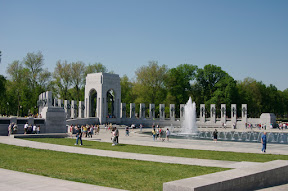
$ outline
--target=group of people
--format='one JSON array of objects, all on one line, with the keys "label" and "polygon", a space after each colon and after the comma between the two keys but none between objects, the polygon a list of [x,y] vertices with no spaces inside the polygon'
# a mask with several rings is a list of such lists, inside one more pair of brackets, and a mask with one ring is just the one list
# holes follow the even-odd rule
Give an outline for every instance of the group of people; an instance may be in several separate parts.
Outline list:
[{"label": "group of people", "polygon": [[161,140],[162,142],[165,141],[165,137],[166,138],[168,142],[169,140],[170,134],[171,134],[169,129],[167,127],[166,131],[159,127],[159,125],[156,126],[156,129],[154,124],[152,127],[152,131],[153,141]]},{"label": "group of people", "polygon": [[13,122],[9,124],[8,129],[8,135],[15,134],[17,133],[18,129],[18,127],[16,123]]},{"label": "group of people", "polygon": [[112,136],[111,138],[112,142],[112,146],[114,146],[118,144],[119,144],[119,129],[118,131],[117,127],[112,127],[112,132],[111,130]]},{"label": "group of people", "polygon": [[75,131],[76,135],[76,141],[75,145],[78,145],[79,140],[80,141],[80,145],[83,145],[82,138],[82,136],[87,138],[92,138],[92,136],[100,133],[100,129],[99,125],[81,125],[83,126],[75,125],[74,127],[73,123],[70,127],[69,131],[72,136]]},{"label": "group of people", "polygon": [[29,125],[27,121],[26,124],[24,126],[24,134],[40,134],[40,125],[36,126],[36,124],[32,125],[32,124]]},{"label": "group of people", "polygon": [[[24,126],[24,134],[40,134],[40,125],[36,126],[38,125],[34,124],[33,125],[31,124],[29,125],[27,121]],[[18,125],[15,123],[13,122],[9,124],[8,129],[8,135],[16,134],[18,131]]]},{"label": "group of people", "polygon": [[81,127],[77,125],[74,126],[73,123],[70,127],[69,132],[72,135],[75,131],[77,134],[77,129],[80,128],[83,135],[83,136],[87,137],[92,138],[93,135],[99,134],[100,130],[100,129],[99,125],[82,125]]}]

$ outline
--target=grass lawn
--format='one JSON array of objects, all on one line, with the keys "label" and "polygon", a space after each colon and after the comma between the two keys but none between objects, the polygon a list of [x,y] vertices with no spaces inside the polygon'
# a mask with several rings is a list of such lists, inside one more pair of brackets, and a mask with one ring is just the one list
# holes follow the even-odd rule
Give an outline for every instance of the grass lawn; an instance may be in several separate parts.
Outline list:
[{"label": "grass lawn", "polygon": [[[4,144],[0,144],[0,168],[1,168],[24,172],[73,181],[86,183],[109,187],[131,190],[143,191],[156,190],[162,190],[164,181],[165,182],[206,174],[222,171],[227,169],[220,168],[170,164],[132,160],[112,158],[60,152],[8,145]],[[74,143],[74,140],[64,139],[46,139],[46,141],[50,140],[51,142]],[[124,148],[127,146],[123,145],[116,148]],[[92,142],[90,147],[96,143]]]},{"label": "grass lawn", "polygon": [[[111,143],[94,141],[87,141],[85,140],[82,147],[94,149],[109,150],[125,152],[138,153],[158,155],[171,156],[184,157],[189,158],[210,159],[215,160],[238,161],[262,162],[264,162],[275,160],[288,160],[288,155],[282,155],[262,154],[240,153],[233,152],[213,151],[198,150],[182,149],[169,148],[155,147],[134,145],[120,144],[116,146],[111,146]],[[31,139],[25,139],[27,140],[36,141],[61,145],[74,146],[75,139],[65,138],[39,138]]]}]

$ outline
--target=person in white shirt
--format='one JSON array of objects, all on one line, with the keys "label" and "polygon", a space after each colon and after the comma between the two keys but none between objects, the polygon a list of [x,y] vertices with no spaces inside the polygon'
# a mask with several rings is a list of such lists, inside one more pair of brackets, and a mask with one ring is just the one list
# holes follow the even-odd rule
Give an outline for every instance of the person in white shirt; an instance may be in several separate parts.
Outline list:
[{"label": "person in white shirt", "polygon": [[26,124],[24,126],[24,134],[27,134],[28,124],[28,122],[26,122]]}]

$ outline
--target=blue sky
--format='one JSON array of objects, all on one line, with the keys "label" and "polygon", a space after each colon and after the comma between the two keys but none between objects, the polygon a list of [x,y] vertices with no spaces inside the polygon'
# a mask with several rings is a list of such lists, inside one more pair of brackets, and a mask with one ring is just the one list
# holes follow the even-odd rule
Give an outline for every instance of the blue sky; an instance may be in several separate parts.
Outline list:
[{"label": "blue sky", "polygon": [[288,0],[282,0],[81,0],[40,0],[0,0],[0,49],[2,53],[2,61],[0,67],[0,74],[6,75],[7,65],[15,60],[22,60],[28,52],[36,52],[41,51],[44,56],[45,67],[53,72],[57,60],[65,60],[69,62],[82,61],[86,64],[100,62],[108,68],[121,76],[125,74],[130,78],[135,77],[135,71],[142,66],[147,65],[149,61],[157,61],[160,65],[164,64],[171,68],[183,63],[194,64],[201,68],[208,64],[214,64],[219,66],[237,80],[242,80],[246,77],[251,77],[259,81],[263,81],[266,85],[273,84],[280,90],[288,88],[287,80],[288,72]]}]

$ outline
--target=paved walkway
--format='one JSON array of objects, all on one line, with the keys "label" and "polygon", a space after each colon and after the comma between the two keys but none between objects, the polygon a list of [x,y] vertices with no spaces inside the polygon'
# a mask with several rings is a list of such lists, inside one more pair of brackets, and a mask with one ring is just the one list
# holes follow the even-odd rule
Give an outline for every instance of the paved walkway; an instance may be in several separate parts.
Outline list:
[{"label": "paved walkway", "polygon": [[[196,159],[177,157],[160,156],[147,154],[140,154],[92,149],[77,147],[56,145],[25,140],[2,136],[0,139],[0,143],[22,146],[40,149],[44,149],[64,152],[85,154],[118,158],[131,159],[147,161],[193,165],[231,168],[237,168],[245,166],[254,165],[254,162],[241,162],[225,161],[201,159]],[[140,134],[135,132],[131,132],[129,137],[124,136],[125,131],[121,128],[119,141],[120,143],[150,146],[192,149],[226,151],[241,152],[254,153],[260,153],[261,145],[260,143],[221,142],[213,143],[212,141],[202,140],[194,140],[172,139],[169,142],[153,141],[151,136],[144,134]],[[30,175],[37,177],[37,181],[32,178],[27,178],[27,182],[32,179],[35,185],[35,182],[39,181],[44,188],[40,190],[71,190],[75,189],[80,190],[83,188],[83,190],[117,190],[108,188],[95,186],[81,183],[76,183],[68,181],[49,178],[35,175]],[[25,173],[22,173],[0,169],[0,190],[18,190],[17,184],[15,187],[10,184],[13,180],[13,176],[21,180],[24,178],[22,182],[26,182]],[[288,155],[288,145],[280,145],[268,145],[268,153],[275,154],[284,154]],[[100,135],[97,135],[92,138],[84,138],[84,145],[86,140],[110,142],[111,133],[101,129]],[[28,183],[23,185],[19,184],[19,190],[34,190],[38,187]],[[76,187],[74,184],[82,184]],[[8,174],[11,174],[10,179],[9,178]],[[6,175],[7,173],[7,179],[5,182]],[[66,186],[59,186],[61,185],[68,185]],[[287,190],[288,186],[285,187]]]}]

